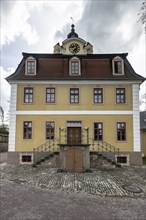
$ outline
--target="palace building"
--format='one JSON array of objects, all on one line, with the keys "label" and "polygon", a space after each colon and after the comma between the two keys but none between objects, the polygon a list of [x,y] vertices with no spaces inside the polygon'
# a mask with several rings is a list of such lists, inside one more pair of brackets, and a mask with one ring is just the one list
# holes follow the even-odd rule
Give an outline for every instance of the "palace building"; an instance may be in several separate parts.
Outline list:
[{"label": "palace building", "polygon": [[90,156],[99,154],[115,163],[128,165],[133,164],[138,165],[142,164],[142,156],[140,138],[139,99],[139,92],[140,84],[144,82],[145,78],[137,74],[132,67],[127,58],[128,53],[104,54],[94,54],[92,45],[79,37],[75,30],[74,25],[71,25],[71,31],[61,45],[58,42],[54,47],[54,54],[23,53],[23,58],[19,64],[15,72],[5,79],[10,83],[11,87],[10,120],[9,148],[8,159],[8,163],[35,164],[47,157],[48,153],[57,153],[60,155],[61,167],[66,170],[82,170],[90,169]]}]

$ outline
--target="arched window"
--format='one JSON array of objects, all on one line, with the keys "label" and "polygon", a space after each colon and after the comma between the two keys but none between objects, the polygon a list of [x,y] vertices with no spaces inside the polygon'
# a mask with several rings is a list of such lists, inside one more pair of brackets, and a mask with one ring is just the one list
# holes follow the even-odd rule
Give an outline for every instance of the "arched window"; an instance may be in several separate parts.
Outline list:
[{"label": "arched window", "polygon": [[28,60],[25,61],[25,74],[28,75],[36,75],[36,59],[32,58],[34,57],[30,57],[26,59]]},{"label": "arched window", "polygon": [[75,76],[80,75],[81,75],[81,66],[80,68],[81,64],[80,66],[80,60],[76,57],[72,57],[74,58],[70,59],[69,64],[69,75]]}]

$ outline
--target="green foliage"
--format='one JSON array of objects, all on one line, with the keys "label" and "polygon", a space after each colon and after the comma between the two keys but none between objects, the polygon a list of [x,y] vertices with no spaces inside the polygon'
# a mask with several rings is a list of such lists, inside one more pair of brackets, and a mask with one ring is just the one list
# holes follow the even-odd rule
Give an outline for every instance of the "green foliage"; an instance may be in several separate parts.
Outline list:
[{"label": "green foliage", "polygon": [[8,135],[9,133],[8,125],[4,124],[3,123],[0,127],[0,134],[3,134]]},{"label": "green foliage", "polygon": [[145,29],[146,32],[146,0],[142,3],[142,4],[141,8],[138,14],[139,17],[139,21],[144,25]]}]

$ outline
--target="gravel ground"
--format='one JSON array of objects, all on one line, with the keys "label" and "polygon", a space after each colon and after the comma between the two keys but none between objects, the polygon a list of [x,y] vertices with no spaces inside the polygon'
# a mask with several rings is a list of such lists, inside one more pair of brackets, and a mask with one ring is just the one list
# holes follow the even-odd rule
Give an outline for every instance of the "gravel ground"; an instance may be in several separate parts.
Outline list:
[{"label": "gravel ground", "polygon": [[145,220],[146,214],[146,206],[144,198],[113,197],[101,196],[97,195],[95,196],[90,194],[86,195],[87,194],[76,193],[59,190],[44,189],[27,185],[21,185],[21,184],[6,180],[1,180],[1,206],[0,219],[3,220]]},{"label": "gravel ground", "polygon": [[[146,220],[146,166],[138,167],[132,167],[96,169],[91,173],[58,173],[56,169],[48,168],[48,165],[42,165],[35,168],[29,165],[9,165],[3,162],[0,166],[1,183],[0,194],[1,199],[0,210],[0,219],[3,220]],[[124,189],[123,186],[135,186],[133,187],[143,190],[139,193],[130,192]]]},{"label": "gravel ground", "polygon": [[[138,167],[132,166],[120,168],[114,168],[94,169],[92,173],[58,173],[56,168],[49,168],[44,165],[38,166],[36,169],[29,165],[14,165],[0,164],[0,171],[1,179],[9,180],[22,185],[27,185],[49,189],[66,191],[69,192],[78,192],[82,194],[102,195],[107,196],[130,197],[138,197],[145,198],[146,194],[146,166]],[[135,189],[141,189],[140,193],[135,192],[131,192],[122,187],[129,187],[129,186]]]}]

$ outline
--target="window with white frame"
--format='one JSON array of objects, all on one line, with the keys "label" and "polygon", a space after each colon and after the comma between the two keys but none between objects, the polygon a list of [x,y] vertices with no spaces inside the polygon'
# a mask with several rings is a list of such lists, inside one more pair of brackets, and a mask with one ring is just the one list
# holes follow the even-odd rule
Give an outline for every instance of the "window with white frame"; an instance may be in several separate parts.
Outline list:
[{"label": "window with white frame", "polygon": [[20,164],[32,164],[33,162],[33,153],[19,153],[19,160]]},{"label": "window with white frame", "polygon": [[113,75],[124,75],[124,63],[122,58],[120,57],[115,57],[112,61],[112,65]]},{"label": "window with white frame", "polygon": [[80,60],[76,57],[72,57],[74,58],[70,59],[69,64],[69,75],[75,76],[80,75],[81,75],[80,62]]},{"label": "window with white frame", "polygon": [[28,75],[36,75],[36,59],[32,58],[34,57],[29,57],[25,62],[25,74]]},{"label": "window with white frame", "polygon": [[116,159],[116,162],[121,165],[129,165],[129,154],[123,155],[124,154],[120,155],[115,155]]}]

